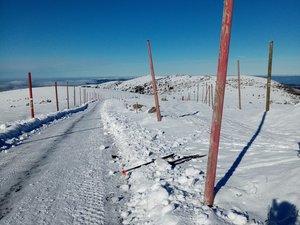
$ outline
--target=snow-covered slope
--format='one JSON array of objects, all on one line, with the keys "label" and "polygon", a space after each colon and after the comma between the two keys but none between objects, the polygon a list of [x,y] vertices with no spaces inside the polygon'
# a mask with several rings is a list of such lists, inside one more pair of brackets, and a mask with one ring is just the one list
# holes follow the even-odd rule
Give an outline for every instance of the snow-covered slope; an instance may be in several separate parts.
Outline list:
[{"label": "snow-covered slope", "polygon": [[[291,95],[284,91],[278,83],[273,82],[271,95],[272,103],[270,112],[264,115],[265,103],[265,78],[246,77],[242,78],[242,110],[238,110],[237,87],[237,80],[230,76],[227,82],[225,102],[216,185],[217,194],[215,201],[216,206],[212,210],[202,204],[205,178],[206,164],[207,157],[192,159],[174,167],[162,160],[150,165],[131,171],[121,187],[128,195],[129,200],[122,209],[123,224],[263,224],[268,219],[277,222],[282,219],[286,225],[293,220],[300,206],[299,182],[297,176],[299,172],[299,119],[300,115],[299,96]],[[155,114],[150,114],[146,111],[154,105],[153,97],[148,95],[140,96],[140,99],[107,100],[102,110],[106,130],[115,137],[119,152],[120,163],[126,169],[172,153],[176,154],[175,158],[168,160],[173,161],[181,157],[198,154],[203,155],[207,154],[208,149],[212,110],[208,105],[202,103],[202,90],[206,83],[214,85],[215,79],[211,77],[200,77],[178,76],[158,79],[160,97],[168,101],[159,101],[163,117],[162,122],[157,123]],[[126,86],[120,84],[113,88],[120,90],[129,90],[135,92],[137,85],[149,90],[149,80],[143,84],[134,80],[126,82]],[[137,113],[132,107],[136,103],[144,105]],[[183,95],[185,100],[189,97],[192,101],[181,101]],[[199,83],[199,94],[197,103],[197,87]],[[149,95],[152,91],[143,91]]]},{"label": "snow-covered slope", "polygon": [[[113,150],[95,139],[100,137],[91,135],[89,139],[91,148],[86,140],[80,152],[75,149],[74,156],[69,146],[63,160],[77,162],[79,153],[89,152],[88,157],[96,157],[95,145],[98,145],[100,150],[98,158],[100,162],[102,151],[111,155],[111,161],[106,156],[109,172],[102,167],[103,176],[115,181],[121,179],[119,184],[113,189],[107,190],[113,197],[106,197],[111,207],[118,206],[122,224],[185,225],[216,224],[264,224],[267,219],[269,224],[299,224],[298,211],[300,207],[299,175],[300,171],[300,130],[300,101],[299,96],[288,93],[286,88],[272,81],[270,112],[265,113],[265,88],[266,80],[262,78],[242,76],[242,110],[238,109],[237,81],[235,77],[228,77],[225,95],[225,99],[217,173],[215,205],[212,209],[203,204],[203,198],[212,111],[211,101],[206,93],[206,86],[215,86],[215,77],[203,76],[193,77],[189,76],[159,77],[158,82],[160,106],[163,120],[157,123],[155,113],[148,113],[148,109],[154,106],[154,102],[151,89],[151,80],[148,76],[123,82],[111,82],[87,90],[100,96],[100,105],[94,113],[89,109],[88,124],[99,122],[104,125],[105,139],[113,138]],[[72,220],[68,215],[73,211],[64,211],[60,196],[67,197],[63,194],[58,194],[51,204],[45,204],[49,208],[39,216],[39,220],[59,217],[59,221],[64,224],[69,224]],[[30,186],[24,182],[25,187],[16,199],[21,198],[21,205],[13,199],[12,207],[6,221],[12,222],[14,218],[24,217],[27,225],[30,217],[25,213],[15,214],[19,205],[23,210],[30,196],[34,196]],[[22,144],[0,154],[0,165],[5,165],[20,149],[24,151]],[[72,203],[84,208],[86,212],[93,212],[104,209],[96,204],[85,204],[84,200],[73,198]],[[80,164],[81,171],[90,178],[94,176],[100,179],[97,168]],[[87,213],[81,219],[78,223],[103,224],[103,219],[93,220]],[[80,177],[72,181],[70,174],[64,173],[68,180],[63,182],[63,187],[71,187],[73,183],[84,182]],[[154,159],[158,159],[153,163],[130,171],[131,168]],[[33,206],[31,213],[44,203],[33,200]],[[85,133],[76,133],[76,140],[85,140]],[[63,193],[65,189],[58,186],[59,182],[55,181],[52,186]],[[46,194],[42,190],[36,194],[37,199]],[[86,190],[91,190],[96,187],[86,183]],[[52,176],[52,178],[63,180],[63,176]],[[122,176],[122,170],[128,170],[126,176]],[[8,182],[9,178],[1,178],[0,181]],[[165,160],[159,158],[173,154]],[[50,168],[55,162],[48,160]],[[36,182],[41,172],[36,172]],[[68,146],[68,140],[60,146]],[[68,120],[61,121],[62,127]],[[75,139],[70,139],[73,147]],[[46,179],[41,183],[47,185]],[[138,104],[140,109],[133,108]],[[1,157],[4,153],[5,162]],[[56,166],[63,166],[61,162]],[[32,178],[28,177],[30,184]],[[99,186],[104,187],[100,181]],[[81,127],[85,124],[82,120]],[[93,159],[93,164],[98,165]],[[58,123],[54,125],[60,127]]]}]

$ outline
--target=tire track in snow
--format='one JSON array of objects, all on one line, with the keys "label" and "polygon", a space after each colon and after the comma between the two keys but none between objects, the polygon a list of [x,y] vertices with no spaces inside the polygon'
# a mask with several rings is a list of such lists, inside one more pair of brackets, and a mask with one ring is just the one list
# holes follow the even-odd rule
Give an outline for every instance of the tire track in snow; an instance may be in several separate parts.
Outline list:
[{"label": "tire track in snow", "polygon": [[[32,169],[30,176],[23,180],[22,187],[18,192],[11,192],[11,195],[7,197],[8,203],[4,204],[3,208],[9,206],[9,212],[0,220],[0,224],[64,224],[107,224],[114,225],[121,224],[119,215],[117,209],[118,205],[107,200],[111,193],[117,196],[116,178],[108,175],[108,170],[113,166],[109,163],[112,153],[115,149],[111,145],[112,141],[109,137],[104,136],[101,121],[98,117],[95,119],[91,119],[94,114],[98,112],[99,107],[96,106],[87,112],[73,123],[69,128],[80,130],[85,127],[95,126],[95,121],[101,124],[97,130],[90,130],[83,135],[79,132],[53,140],[48,145],[55,143],[50,149],[54,149],[45,159],[41,159],[45,154],[38,155],[39,160],[37,164],[31,163],[29,164]],[[98,148],[103,144],[110,147],[104,150]],[[33,168],[34,164],[38,167]],[[86,120],[82,120],[85,116]]]},{"label": "tire track in snow", "polygon": [[[61,136],[53,140],[53,144],[54,143],[51,147],[46,149],[42,155],[31,165],[29,165],[29,169],[25,170],[20,174],[17,176],[16,181],[13,185],[11,185],[5,193],[1,194],[0,205],[0,220],[9,213],[12,209],[10,202],[10,200],[11,196],[18,192],[22,190],[24,183],[28,181],[34,174],[38,173],[38,170],[41,165],[43,165],[45,160],[54,153],[57,148],[58,144],[67,136]],[[77,120],[65,131],[66,135],[70,132],[81,119],[84,118],[84,115],[81,115],[78,120]],[[9,165],[11,164],[7,164],[6,167]]]}]

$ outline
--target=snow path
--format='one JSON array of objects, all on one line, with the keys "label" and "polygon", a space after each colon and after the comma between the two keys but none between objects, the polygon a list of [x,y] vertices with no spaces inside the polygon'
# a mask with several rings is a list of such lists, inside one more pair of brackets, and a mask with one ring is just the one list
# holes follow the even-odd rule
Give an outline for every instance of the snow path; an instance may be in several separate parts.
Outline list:
[{"label": "snow path", "polygon": [[[109,161],[113,149],[110,137],[104,136],[99,112],[101,104],[94,103],[86,111],[76,114],[60,123],[54,124],[46,129],[41,131],[39,135],[34,135],[22,144],[12,149],[6,154],[1,154],[0,165],[0,224],[109,224],[118,224],[118,213],[113,211],[113,204],[105,200],[115,191],[115,181],[108,175]],[[110,147],[102,150],[102,145]]]}]

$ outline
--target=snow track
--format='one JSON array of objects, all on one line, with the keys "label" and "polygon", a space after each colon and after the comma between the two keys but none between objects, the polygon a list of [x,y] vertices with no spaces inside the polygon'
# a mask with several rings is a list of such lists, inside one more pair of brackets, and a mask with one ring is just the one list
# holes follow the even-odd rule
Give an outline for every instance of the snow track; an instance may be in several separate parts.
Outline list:
[{"label": "snow track", "polygon": [[[118,214],[114,212],[113,205],[106,201],[107,197],[115,188],[115,180],[108,175],[110,154],[112,150],[110,137],[104,136],[99,111],[101,104],[94,103],[86,111],[74,115],[61,123],[56,123],[27,140],[22,144],[1,155],[0,164],[0,224],[119,224]],[[107,149],[101,150],[100,145],[111,146]],[[104,211],[108,203],[110,211]]]}]

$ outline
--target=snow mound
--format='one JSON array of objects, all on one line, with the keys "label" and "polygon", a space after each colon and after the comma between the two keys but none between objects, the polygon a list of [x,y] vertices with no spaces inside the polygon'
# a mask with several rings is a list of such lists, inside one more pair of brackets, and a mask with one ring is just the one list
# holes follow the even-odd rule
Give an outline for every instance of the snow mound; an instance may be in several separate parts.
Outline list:
[{"label": "snow mound", "polygon": [[69,110],[65,110],[58,112],[52,113],[45,115],[40,115],[35,118],[26,120],[18,121],[12,123],[8,123],[2,124],[0,126],[1,127],[0,132],[0,150],[6,149],[11,145],[16,142],[21,141],[31,132],[31,133],[36,131],[35,130],[52,122],[61,119],[70,115],[84,110],[87,109],[88,105],[89,104],[85,104],[85,105],[75,108]]}]

